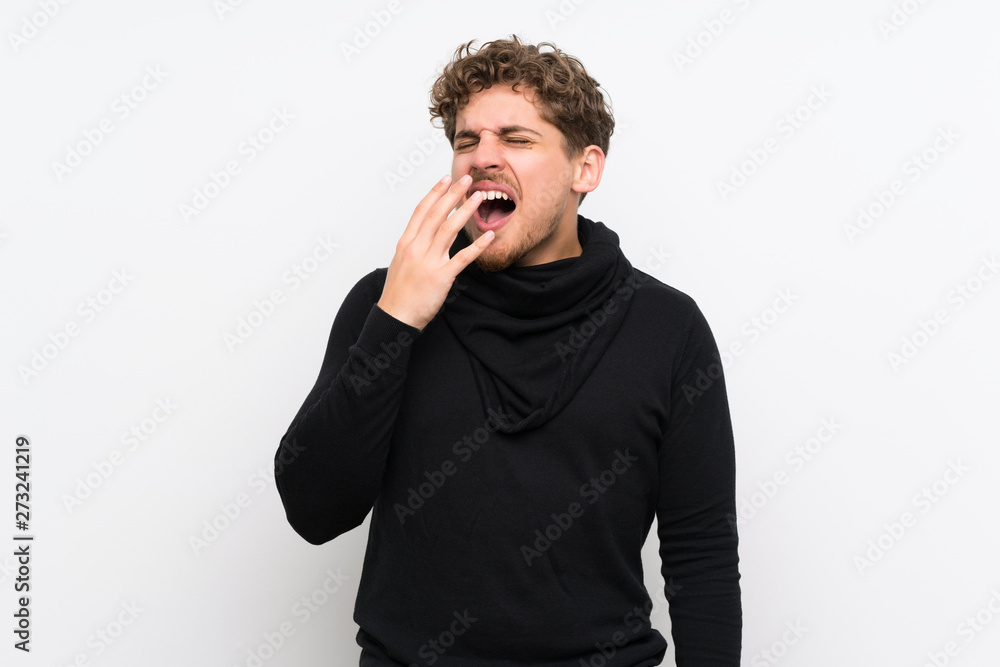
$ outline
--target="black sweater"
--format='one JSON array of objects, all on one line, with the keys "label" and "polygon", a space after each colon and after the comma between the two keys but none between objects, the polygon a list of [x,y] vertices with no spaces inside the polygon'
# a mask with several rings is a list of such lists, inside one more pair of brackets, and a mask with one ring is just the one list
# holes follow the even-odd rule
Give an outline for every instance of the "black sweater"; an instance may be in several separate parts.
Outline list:
[{"label": "black sweater", "polygon": [[[610,229],[580,217],[581,257],[487,275],[467,267],[441,312],[421,332],[377,307],[387,272],[379,268],[357,282],[335,318],[319,377],[280,444],[276,458],[276,482],[291,526],[309,542],[320,545],[355,527],[373,510],[355,615],[365,665],[497,666],[501,665],[642,667],[660,664],[667,644],[647,619],[653,605],[643,583],[641,551],[655,513],[678,667],[739,666],[742,624],[735,519],[735,468],[732,429],[717,347],[704,316],[689,297],[627,264]],[[618,254],[621,281],[591,280],[614,255],[594,250],[610,240]],[[571,319],[561,316],[583,300]]]}]

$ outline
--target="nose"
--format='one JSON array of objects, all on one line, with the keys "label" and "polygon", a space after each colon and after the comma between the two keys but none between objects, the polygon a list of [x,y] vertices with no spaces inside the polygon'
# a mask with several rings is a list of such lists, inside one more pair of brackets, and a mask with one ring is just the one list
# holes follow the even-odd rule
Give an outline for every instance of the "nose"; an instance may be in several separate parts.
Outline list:
[{"label": "nose", "polygon": [[484,171],[502,169],[504,164],[502,143],[496,135],[490,132],[486,131],[481,133],[472,158],[471,166],[477,170]]}]

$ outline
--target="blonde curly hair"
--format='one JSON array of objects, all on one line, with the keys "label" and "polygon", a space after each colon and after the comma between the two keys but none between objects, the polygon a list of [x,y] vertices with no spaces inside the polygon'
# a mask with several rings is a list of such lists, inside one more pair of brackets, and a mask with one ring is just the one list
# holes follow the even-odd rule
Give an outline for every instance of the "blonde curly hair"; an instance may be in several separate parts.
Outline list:
[{"label": "blonde curly hair", "polygon": [[[473,40],[458,47],[453,56],[431,88],[429,108],[432,124],[439,118],[450,144],[454,147],[457,113],[468,101],[470,95],[495,85],[512,86],[516,91],[522,85],[534,90],[540,115],[560,130],[564,137],[564,150],[569,158],[577,157],[586,146],[597,145],[607,155],[615,123],[611,105],[597,80],[590,76],[578,59],[565,53],[549,42],[542,42],[537,45],[523,44],[515,34],[510,39],[487,42],[476,50],[472,51]],[[552,49],[543,51],[542,46]]]}]

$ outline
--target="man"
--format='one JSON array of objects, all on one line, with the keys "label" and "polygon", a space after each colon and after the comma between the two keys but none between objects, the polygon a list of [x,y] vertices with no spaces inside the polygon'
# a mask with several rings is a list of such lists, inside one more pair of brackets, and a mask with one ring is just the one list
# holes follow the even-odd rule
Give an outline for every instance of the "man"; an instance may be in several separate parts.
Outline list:
[{"label": "man", "polygon": [[642,580],[641,550],[655,514],[678,666],[739,665],[742,626],[734,500],[735,470],[732,430],[717,348],[704,317],[690,298],[629,265],[612,230],[577,214],[579,202],[599,185],[614,121],[597,82],[570,55],[521,43],[517,38],[460,47],[432,89],[431,118],[441,118],[454,152],[452,171],[417,205],[387,269],[376,269],[353,286],[335,319],[319,378],[285,435],[276,455],[276,481],[290,524],[305,540],[320,545],[372,518],[355,613],[362,666],[640,666],[661,664],[667,644],[648,619],[653,605]]}]

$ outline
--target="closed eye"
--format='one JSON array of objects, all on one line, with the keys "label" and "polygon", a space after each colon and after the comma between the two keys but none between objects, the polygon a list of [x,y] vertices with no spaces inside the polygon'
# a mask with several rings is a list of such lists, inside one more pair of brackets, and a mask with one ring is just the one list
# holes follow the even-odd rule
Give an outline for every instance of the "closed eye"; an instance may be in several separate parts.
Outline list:
[{"label": "closed eye", "polygon": [[[455,150],[464,150],[471,147],[475,145],[476,142],[467,142],[455,146]],[[509,143],[522,145],[531,143],[530,140],[520,139],[505,139]]]}]

